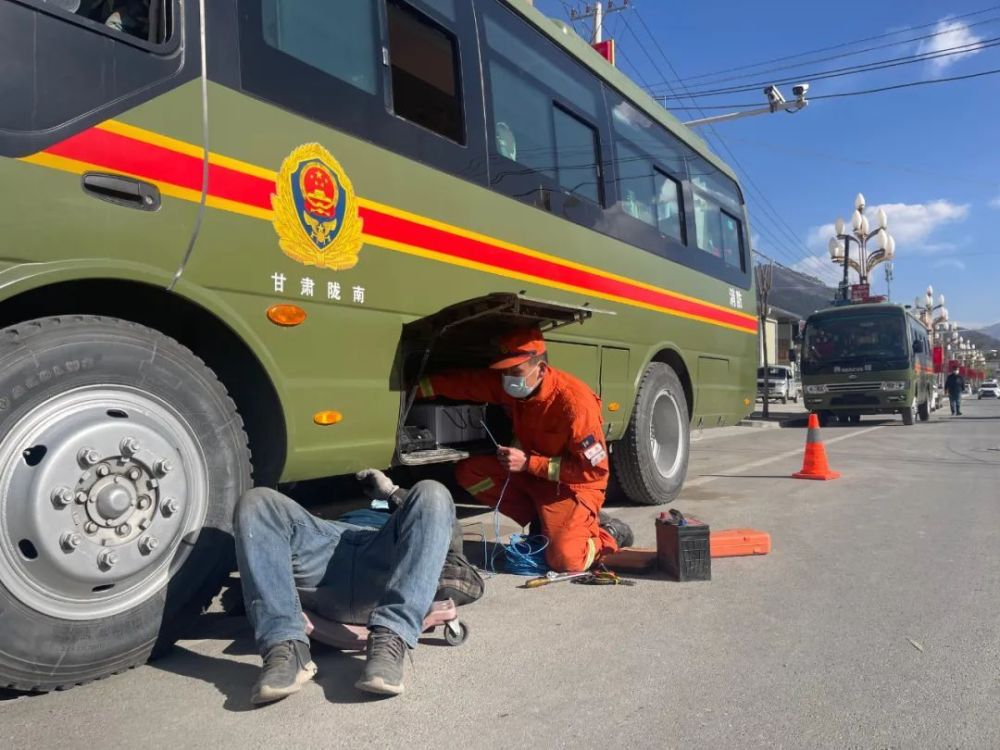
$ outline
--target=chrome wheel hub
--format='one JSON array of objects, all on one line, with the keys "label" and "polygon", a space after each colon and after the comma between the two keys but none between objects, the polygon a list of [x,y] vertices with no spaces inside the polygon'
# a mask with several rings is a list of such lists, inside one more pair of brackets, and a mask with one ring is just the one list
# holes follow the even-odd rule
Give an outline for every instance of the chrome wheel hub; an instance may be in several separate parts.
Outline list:
[{"label": "chrome wheel hub", "polygon": [[30,410],[0,442],[0,583],[23,604],[40,613],[64,619],[79,620],[111,616],[132,608],[161,590],[189,552],[204,521],[207,506],[206,461],[192,427],[172,407],[150,393],[122,386],[89,386],[54,396]]},{"label": "chrome wheel hub", "polygon": [[671,478],[677,473],[684,457],[684,447],[682,439],[684,426],[682,420],[681,410],[674,396],[668,390],[662,390],[656,396],[653,403],[650,427],[650,439],[653,461],[659,473],[666,478]]}]

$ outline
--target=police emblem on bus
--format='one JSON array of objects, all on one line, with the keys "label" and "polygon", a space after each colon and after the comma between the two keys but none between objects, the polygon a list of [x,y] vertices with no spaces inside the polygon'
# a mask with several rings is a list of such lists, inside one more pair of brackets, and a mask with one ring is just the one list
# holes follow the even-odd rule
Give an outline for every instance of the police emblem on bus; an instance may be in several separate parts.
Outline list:
[{"label": "police emblem on bus", "polygon": [[362,220],[358,213],[357,199],[352,184],[340,164],[327,150],[316,142],[297,147],[283,162],[276,181],[276,193],[272,194],[273,226],[279,238],[279,245],[286,255],[302,264],[337,270],[346,270],[356,265],[362,242]]}]

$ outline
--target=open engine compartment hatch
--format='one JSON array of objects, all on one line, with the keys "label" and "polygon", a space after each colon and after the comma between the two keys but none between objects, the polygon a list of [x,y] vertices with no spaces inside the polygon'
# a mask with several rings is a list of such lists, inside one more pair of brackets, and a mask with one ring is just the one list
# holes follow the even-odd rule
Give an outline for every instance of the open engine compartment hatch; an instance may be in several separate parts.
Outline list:
[{"label": "open engine compartment hatch", "polygon": [[582,323],[595,314],[615,314],[609,311],[594,309],[587,303],[579,305],[536,299],[513,293],[494,293],[457,303],[404,325],[400,346],[402,383],[399,426],[397,437],[397,458],[401,464],[414,465],[460,460],[478,449],[491,450],[492,445],[482,425],[483,421],[495,428],[482,406],[438,400],[414,407],[417,392],[416,385],[425,374],[459,368],[484,368],[496,360],[499,337],[510,331],[533,326],[545,333],[575,323]]}]

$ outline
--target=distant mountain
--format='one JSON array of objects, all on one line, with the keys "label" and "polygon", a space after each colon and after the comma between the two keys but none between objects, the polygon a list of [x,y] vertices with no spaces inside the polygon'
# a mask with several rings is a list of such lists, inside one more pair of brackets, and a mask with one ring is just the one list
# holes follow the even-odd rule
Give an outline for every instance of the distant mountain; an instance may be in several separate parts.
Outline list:
[{"label": "distant mountain", "polygon": [[980,350],[1000,350],[1000,339],[985,332],[994,327],[988,327],[990,328],[977,330],[959,329],[960,334],[967,340],[972,342]]},{"label": "distant mountain", "polygon": [[813,277],[802,274],[782,266],[775,265],[773,271],[772,289],[769,298],[769,304],[796,315],[804,319],[814,311],[829,306],[836,293],[835,289],[824,284]]},{"label": "distant mountain", "polygon": [[981,333],[996,339],[1000,340],[1000,322],[977,329]]}]

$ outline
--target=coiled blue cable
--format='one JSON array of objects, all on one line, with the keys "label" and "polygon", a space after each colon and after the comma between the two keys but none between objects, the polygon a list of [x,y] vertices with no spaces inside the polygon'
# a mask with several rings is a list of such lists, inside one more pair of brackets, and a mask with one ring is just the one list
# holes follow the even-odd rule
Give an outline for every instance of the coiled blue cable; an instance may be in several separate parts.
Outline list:
[{"label": "coiled blue cable", "polygon": [[493,574],[497,573],[495,563],[499,546],[504,549],[504,571],[513,575],[532,576],[544,575],[549,569],[545,559],[544,551],[549,544],[548,538],[542,535],[532,535],[512,534],[509,545],[503,545],[501,541],[500,518],[500,506],[510,481],[509,471],[493,512],[495,546],[487,561],[487,569]]}]

